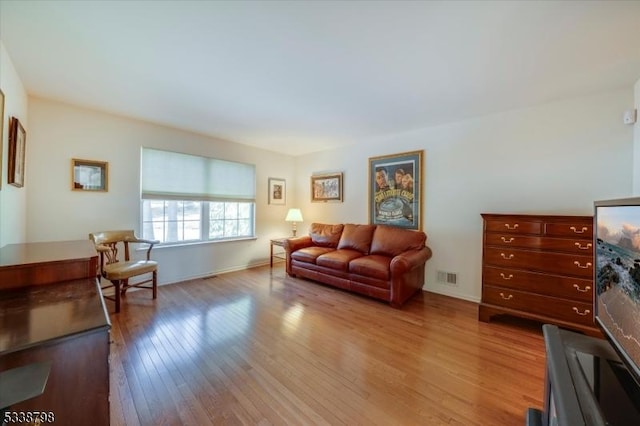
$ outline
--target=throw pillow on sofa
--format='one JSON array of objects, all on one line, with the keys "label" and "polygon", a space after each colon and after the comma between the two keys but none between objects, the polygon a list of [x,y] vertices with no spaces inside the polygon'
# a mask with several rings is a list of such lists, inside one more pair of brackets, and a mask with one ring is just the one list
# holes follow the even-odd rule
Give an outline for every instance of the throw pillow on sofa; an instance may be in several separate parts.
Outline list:
[{"label": "throw pillow on sofa", "polygon": [[350,249],[358,251],[364,254],[369,254],[370,247],[373,234],[376,227],[375,225],[365,225],[345,224],[337,249]]},{"label": "throw pillow on sofa", "polygon": [[375,230],[371,244],[371,254],[378,254],[393,257],[410,250],[419,250],[423,248],[426,242],[426,234],[422,232],[398,228],[385,225],[378,225]]},{"label": "throw pillow on sofa", "polygon": [[309,234],[312,240],[313,244],[322,247],[330,247],[334,248],[337,246],[342,234],[344,225],[342,224],[331,225],[316,223],[312,223],[311,225]]}]

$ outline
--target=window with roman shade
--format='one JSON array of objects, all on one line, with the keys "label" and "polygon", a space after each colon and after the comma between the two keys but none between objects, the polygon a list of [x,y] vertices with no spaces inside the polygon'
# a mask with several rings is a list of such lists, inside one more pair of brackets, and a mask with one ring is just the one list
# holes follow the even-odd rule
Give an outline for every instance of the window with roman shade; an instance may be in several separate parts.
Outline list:
[{"label": "window with roman shade", "polygon": [[255,165],[206,157],[142,147],[141,168],[142,228],[144,238],[155,239],[165,243],[182,243],[255,237]]}]

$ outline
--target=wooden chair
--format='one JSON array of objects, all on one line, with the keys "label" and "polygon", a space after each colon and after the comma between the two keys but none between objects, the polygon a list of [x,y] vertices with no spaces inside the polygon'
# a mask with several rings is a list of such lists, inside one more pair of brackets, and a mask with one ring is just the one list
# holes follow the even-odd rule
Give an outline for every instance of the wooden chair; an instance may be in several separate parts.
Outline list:
[{"label": "wooden chair", "polygon": [[[160,241],[139,239],[135,235],[133,230],[121,230],[119,231],[104,231],[89,234],[89,238],[93,241],[100,255],[99,270],[99,278],[102,290],[115,287],[115,296],[102,296],[115,302],[115,313],[120,312],[120,298],[131,287],[151,289],[153,293],[153,299],[157,299],[157,262],[150,260],[150,253],[154,245]],[[146,260],[130,260],[130,243],[143,243],[149,245],[146,254]],[[149,273],[153,274],[151,278],[130,284],[129,279]],[[119,259],[119,246],[124,247],[124,259]],[[112,284],[103,286],[101,278],[108,280]]]}]

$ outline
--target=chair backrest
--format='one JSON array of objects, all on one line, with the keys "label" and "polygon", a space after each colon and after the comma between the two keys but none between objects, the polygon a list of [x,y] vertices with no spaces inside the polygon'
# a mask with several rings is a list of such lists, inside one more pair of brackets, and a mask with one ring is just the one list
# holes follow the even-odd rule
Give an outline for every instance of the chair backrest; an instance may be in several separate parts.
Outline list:
[{"label": "chair backrest", "polygon": [[124,261],[130,261],[129,246],[128,242],[134,242],[138,240],[133,230],[117,230],[115,231],[103,231],[89,234],[89,238],[94,242],[98,251],[106,257],[106,263],[110,264],[118,262],[118,243],[122,243],[124,247]]}]

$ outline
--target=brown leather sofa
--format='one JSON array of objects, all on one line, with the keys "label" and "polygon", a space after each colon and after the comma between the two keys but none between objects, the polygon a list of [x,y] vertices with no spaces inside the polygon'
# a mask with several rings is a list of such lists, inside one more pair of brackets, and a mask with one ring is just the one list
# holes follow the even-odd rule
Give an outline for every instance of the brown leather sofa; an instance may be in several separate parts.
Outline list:
[{"label": "brown leather sofa", "polygon": [[286,270],[288,275],[304,277],[330,285],[386,301],[396,308],[400,307],[424,285],[425,263],[432,255],[431,249],[425,245],[427,236],[424,232],[392,227],[384,225],[328,224],[312,223],[309,235],[287,239],[284,245],[286,252]]}]

